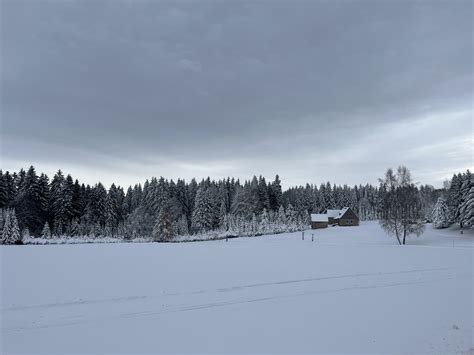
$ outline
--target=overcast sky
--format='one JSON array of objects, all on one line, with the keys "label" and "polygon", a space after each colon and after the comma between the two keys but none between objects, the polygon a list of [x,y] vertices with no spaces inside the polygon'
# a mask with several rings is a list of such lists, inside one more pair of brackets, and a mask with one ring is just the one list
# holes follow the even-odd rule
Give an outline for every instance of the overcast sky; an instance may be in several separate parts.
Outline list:
[{"label": "overcast sky", "polygon": [[86,183],[104,182],[128,185],[155,176],[190,178],[231,176],[245,178],[261,174],[272,180],[278,172],[285,186],[326,181],[353,184],[375,182],[389,166],[407,165],[416,181],[441,186],[444,178],[473,166],[473,10],[471,1],[202,1],[9,1],[1,0],[1,169],[15,170],[32,164],[50,175],[59,168]]}]

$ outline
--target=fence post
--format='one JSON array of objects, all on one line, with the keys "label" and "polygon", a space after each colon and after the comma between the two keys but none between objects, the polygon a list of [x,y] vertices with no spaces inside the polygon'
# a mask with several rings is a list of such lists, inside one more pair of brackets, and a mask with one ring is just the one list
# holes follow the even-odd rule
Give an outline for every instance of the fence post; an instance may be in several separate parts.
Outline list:
[{"label": "fence post", "polygon": [[314,234],[312,234],[312,242],[314,242]]},{"label": "fence post", "polygon": [[304,242],[304,230],[302,233],[302,239]]}]

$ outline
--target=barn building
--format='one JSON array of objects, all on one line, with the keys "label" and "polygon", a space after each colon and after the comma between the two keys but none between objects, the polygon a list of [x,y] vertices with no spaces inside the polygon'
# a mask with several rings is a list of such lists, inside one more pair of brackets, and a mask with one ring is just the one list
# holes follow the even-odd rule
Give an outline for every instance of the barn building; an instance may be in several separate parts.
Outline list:
[{"label": "barn building", "polygon": [[327,228],[328,226],[328,216],[325,214],[311,214],[311,228],[314,229]]},{"label": "barn building", "polygon": [[342,211],[343,210],[335,209],[329,209],[324,213],[327,215],[328,219],[328,224],[331,225],[338,224],[339,217]]},{"label": "barn building", "polygon": [[359,218],[351,208],[346,207],[341,210],[341,211],[338,217],[338,221],[337,222],[339,226],[358,226],[359,224]]},{"label": "barn building", "polygon": [[322,214],[311,214],[311,228],[314,229],[325,228],[329,225],[350,226],[359,226],[359,218],[352,209],[348,207],[344,207],[343,209],[339,210],[334,209],[326,210],[326,212]]}]

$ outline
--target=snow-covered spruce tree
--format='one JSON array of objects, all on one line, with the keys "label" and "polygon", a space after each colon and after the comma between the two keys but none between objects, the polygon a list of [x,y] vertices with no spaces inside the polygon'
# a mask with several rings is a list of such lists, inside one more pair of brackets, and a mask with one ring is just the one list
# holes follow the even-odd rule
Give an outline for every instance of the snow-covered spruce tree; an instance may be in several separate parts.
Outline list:
[{"label": "snow-covered spruce tree", "polygon": [[50,227],[48,222],[45,222],[42,232],[41,237],[45,239],[51,239],[52,234],[51,233]]},{"label": "snow-covered spruce tree", "polygon": [[450,213],[450,219],[451,223],[456,223],[460,222],[459,216],[460,214],[461,195],[462,179],[462,174],[454,174],[449,187],[447,201]]},{"label": "snow-covered spruce tree", "polygon": [[194,232],[206,232],[211,230],[213,225],[214,219],[213,203],[212,202],[211,197],[205,187],[201,186],[198,190],[195,198],[195,202],[194,209],[192,215],[192,227]]},{"label": "snow-covered spruce tree", "polygon": [[69,227],[68,235],[75,237],[81,235],[80,226],[80,225],[77,218],[76,218],[74,219],[73,219]]},{"label": "snow-covered spruce tree", "polygon": [[469,192],[465,198],[465,200],[461,206],[460,211],[460,216],[462,224],[463,227],[467,227],[468,228],[473,226],[474,224],[474,186],[470,188]]},{"label": "snow-covered spruce tree", "polygon": [[2,208],[0,208],[0,235],[2,232],[5,221],[5,219],[6,209]]},{"label": "snow-covered spruce tree", "polygon": [[12,239],[13,239],[15,244],[22,244],[22,235],[21,235],[19,226],[17,218],[15,209],[11,209],[10,214],[11,221],[11,225]]},{"label": "snow-covered spruce tree", "polygon": [[[1,169],[0,170],[0,209],[7,207],[9,201],[8,190],[8,186],[6,178]],[[0,228],[1,230],[1,226],[0,224]]]},{"label": "snow-covered spruce tree", "polygon": [[250,223],[250,233],[253,237],[254,236],[258,233],[258,225],[257,218],[255,214],[255,212],[252,217],[252,219]]},{"label": "snow-covered spruce tree", "polygon": [[225,230],[227,230],[227,225],[226,227],[227,219],[226,221],[227,211],[226,204],[225,200],[222,200],[220,204],[219,217],[219,225],[220,229]]},{"label": "snow-covered spruce tree", "polygon": [[260,219],[258,229],[258,233],[261,234],[265,234],[272,230],[270,228],[269,216],[266,208],[264,208],[260,217]]},{"label": "snow-covered spruce tree", "polygon": [[108,221],[107,221],[104,227],[104,237],[111,238],[114,236],[113,228],[112,226],[112,222]]},{"label": "snow-covered spruce tree", "polygon": [[299,214],[298,215],[298,230],[304,230],[309,228],[310,226],[310,214],[306,211],[304,211]]},{"label": "snow-covered spruce tree", "polygon": [[11,231],[10,210],[6,209],[4,213],[4,219],[2,232],[0,240],[0,244],[13,244],[12,240],[11,239]]},{"label": "snow-covered spruce tree", "polygon": [[381,218],[379,222],[382,227],[387,233],[395,235],[399,244],[406,244],[406,237],[412,234],[419,236],[423,233],[424,229],[423,218],[418,190],[411,180],[410,173],[406,167],[400,166],[397,171],[397,175],[393,173],[392,169],[388,169],[384,180],[381,180],[381,186],[382,192]]},{"label": "snow-covered spruce tree", "polygon": [[56,219],[54,227],[54,235],[57,237],[61,237],[64,233],[64,228],[63,223],[61,219]]},{"label": "snow-covered spruce tree", "polygon": [[435,205],[433,210],[432,213],[433,223],[433,227],[437,229],[445,228],[449,226],[449,211],[448,207],[444,198],[440,197]]},{"label": "snow-covered spruce tree", "polygon": [[21,244],[22,240],[16,216],[14,209],[8,209],[5,216],[5,220],[3,229],[0,241],[0,244]]},{"label": "snow-covered spruce tree", "polygon": [[270,210],[277,211],[280,207],[282,203],[282,190],[280,178],[276,174],[275,179],[272,183],[268,185],[268,192],[269,204]]},{"label": "snow-covered spruce tree", "polygon": [[171,241],[176,234],[176,229],[170,209],[169,205],[165,204],[161,209],[158,215],[155,225],[153,229],[152,236],[155,241]]},{"label": "snow-covered spruce tree", "polygon": [[473,186],[474,188],[474,180],[470,171],[468,169],[467,172],[462,175],[462,181],[460,193],[459,210],[459,217],[460,227],[464,227],[469,218],[468,216],[471,212],[469,208],[472,204],[470,201],[470,193]]},{"label": "snow-covered spruce tree", "polygon": [[287,219],[284,207],[281,205],[278,210],[277,223],[285,225],[287,221]]},{"label": "snow-covered spruce tree", "polygon": [[178,220],[177,225],[177,229],[178,235],[187,235],[189,234],[188,223],[186,216],[186,215],[182,214]]}]

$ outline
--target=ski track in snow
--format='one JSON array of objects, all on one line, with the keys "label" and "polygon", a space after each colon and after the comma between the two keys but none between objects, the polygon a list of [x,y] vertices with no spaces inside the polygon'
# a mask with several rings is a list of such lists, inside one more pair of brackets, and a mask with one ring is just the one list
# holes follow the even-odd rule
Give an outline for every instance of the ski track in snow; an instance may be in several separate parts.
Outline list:
[{"label": "ski track in snow", "polygon": [[227,292],[250,288],[298,283],[312,282],[325,280],[351,278],[358,277],[391,275],[426,272],[438,271],[454,269],[455,268],[432,268],[428,269],[418,269],[389,272],[360,273],[329,276],[310,278],[278,281],[274,282],[258,283],[222,288],[184,292],[166,293],[162,295],[154,296],[150,296],[142,295],[91,300],[82,299],[66,302],[61,302],[35,305],[13,306],[0,309],[0,312],[4,312],[19,311],[29,309],[42,308],[65,307],[81,305],[116,302],[137,301],[135,300],[160,298],[174,296],[201,294],[209,292]]},{"label": "ski track in snow", "polygon": [[[82,324],[125,319],[130,318],[152,317],[168,313],[184,312],[221,307],[262,302],[320,294],[403,286],[416,285],[458,278],[472,278],[472,274],[460,273],[453,268],[445,268],[415,269],[390,272],[359,273],[270,282],[258,283],[211,289],[185,292],[168,293],[156,296],[133,296],[91,300],[82,300],[35,305],[16,306],[2,309],[4,316],[8,313],[20,314],[24,311],[28,311],[33,309],[46,312],[53,307],[65,307],[67,311],[75,311],[73,314],[59,317],[64,321],[45,323],[41,324],[42,316],[36,319],[20,320],[19,325],[2,328],[4,333],[28,330],[53,328],[71,326]],[[179,305],[162,303],[160,309],[156,309],[157,304],[151,304],[153,309],[142,309],[142,305],[138,304],[139,311],[124,313],[110,312],[98,317],[86,317],[87,312],[81,313],[80,308],[98,304],[109,304],[124,302],[132,302],[160,300],[167,298],[173,299],[180,296],[202,295],[207,294],[217,296],[217,300],[213,302],[178,304]],[[282,294],[275,294],[274,286],[296,286],[300,284],[308,284],[315,283],[311,286],[316,286],[327,281],[341,281],[346,279],[354,280],[361,279],[357,284],[349,286],[342,286],[324,287],[306,291],[294,292],[286,292]],[[270,294],[269,296],[251,297],[236,297],[228,299],[219,299],[219,295],[232,293],[255,288],[261,288]],[[401,275],[408,275],[412,278],[405,281],[391,280]],[[381,283],[379,277],[384,277]]]}]

